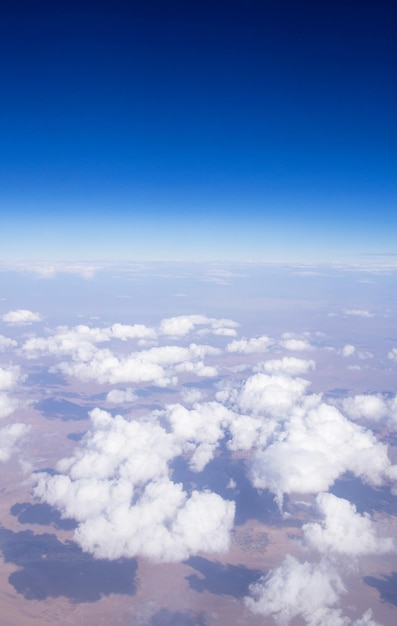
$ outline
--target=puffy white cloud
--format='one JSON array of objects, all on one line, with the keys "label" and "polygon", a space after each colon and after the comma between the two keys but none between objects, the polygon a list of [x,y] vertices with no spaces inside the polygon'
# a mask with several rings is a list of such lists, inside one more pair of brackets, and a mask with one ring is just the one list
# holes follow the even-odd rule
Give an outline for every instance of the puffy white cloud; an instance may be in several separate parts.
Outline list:
[{"label": "puffy white cloud", "polygon": [[352,621],[342,614],[341,610],[338,606],[342,595],[346,594],[346,589],[339,575],[330,562],[324,559],[317,563],[305,562],[301,563],[291,556],[287,556],[282,564],[250,587],[250,596],[245,598],[246,606],[253,612],[267,617],[272,616],[278,625],[285,626],[296,618],[302,618],[307,626],[381,626],[372,620],[371,611],[367,611],[360,619]]},{"label": "puffy white cloud", "polygon": [[[121,324],[114,324],[109,327],[101,328],[79,325],[73,328],[59,327],[56,333],[48,337],[30,337],[21,348],[28,358],[35,358],[41,354],[68,357],[72,360],[59,362],[54,368],[68,375],[75,376],[85,381],[94,380],[102,384],[153,382],[163,386],[176,381],[175,372],[191,372],[198,376],[211,377],[219,375],[217,368],[205,364],[203,360],[207,355],[214,356],[222,352],[213,346],[191,343],[187,348],[175,345],[155,346],[121,355],[109,348],[100,348],[96,345],[116,339],[121,340],[138,340],[138,346],[142,347],[142,342],[147,342],[155,339],[157,335],[154,329],[140,324],[129,325]],[[181,318],[171,318],[175,321]]]},{"label": "puffy white cloud", "polygon": [[194,491],[189,495],[180,484],[173,483],[169,477],[169,463],[184,450],[187,444],[185,434],[203,443],[212,441],[211,436],[201,430],[200,415],[193,417],[193,428],[187,434],[182,431],[190,426],[175,406],[169,410],[171,429],[165,429],[153,420],[129,421],[120,416],[113,417],[107,412],[97,409],[91,412],[92,427],[72,457],[58,462],[59,474],[51,476],[45,473],[37,474],[36,496],[59,509],[64,516],[75,518],[78,522],[75,538],[82,548],[98,558],[114,559],[142,555],[157,561],[181,561],[193,554],[226,551],[229,546],[234,514],[234,503],[223,499],[215,493]]},{"label": "puffy white cloud", "polygon": [[20,423],[12,423],[0,428],[0,462],[6,462],[16,450],[17,445],[22,438],[29,432],[31,427],[28,425]]},{"label": "puffy white cloud", "polygon": [[202,325],[210,323],[210,319],[202,315],[187,315],[183,316],[179,316],[163,319],[159,327],[159,334],[177,337],[182,337],[187,335],[194,329],[196,325]]},{"label": "puffy white cloud", "polygon": [[329,493],[320,493],[316,499],[319,512],[322,518],[321,523],[313,522],[305,524],[302,529],[306,543],[311,547],[325,554],[337,553],[351,557],[356,557],[368,554],[380,554],[395,550],[394,541],[390,538],[378,537],[376,526],[368,514],[359,515],[355,506],[348,501]]},{"label": "puffy white cloud", "polygon": [[2,315],[2,321],[8,324],[13,325],[27,325],[36,322],[41,321],[42,318],[39,314],[26,309],[20,309],[16,310],[10,311]]},{"label": "puffy white cloud", "polygon": [[106,401],[116,404],[121,404],[125,403],[134,402],[138,397],[136,393],[134,392],[132,388],[127,388],[122,390],[114,389],[109,392],[106,397]]},{"label": "puffy white cloud", "polygon": [[157,335],[155,329],[141,324],[128,325],[126,324],[114,323],[108,332],[109,338],[114,338],[119,339],[123,341],[130,339],[156,339]]},{"label": "puffy white cloud", "polygon": [[273,343],[274,343],[272,339],[266,336],[262,336],[256,338],[235,340],[228,344],[226,348],[228,352],[234,352],[246,354],[266,352]]},{"label": "puffy white cloud", "polygon": [[16,347],[17,346],[17,342],[16,341],[2,335],[0,335],[0,351],[2,352],[10,348]]},{"label": "puffy white cloud", "polygon": [[20,370],[19,366],[10,366],[6,368],[0,366],[0,419],[7,417],[13,413],[19,405],[19,400],[8,395],[8,392],[13,390],[21,376]]},{"label": "puffy white cloud", "polygon": [[354,346],[351,344],[346,344],[342,349],[341,353],[343,357],[348,357],[354,354],[356,350],[355,346]]},{"label": "puffy white cloud", "polygon": [[266,448],[257,450],[252,463],[250,473],[253,484],[259,488],[267,488],[277,495],[277,501],[281,504],[283,493],[316,493],[327,490],[339,476],[349,470],[369,484],[376,486],[395,478],[396,468],[392,466],[387,454],[387,447],[378,441],[372,433],[347,420],[336,408],[328,405],[313,397],[308,397],[301,407],[295,407],[290,417],[281,430],[276,431],[270,444]]},{"label": "puffy white cloud", "polygon": [[297,402],[302,399],[306,390],[310,383],[306,380],[299,378],[292,378],[284,375],[269,375],[261,373],[257,373],[246,380],[239,388],[235,388],[230,391],[217,393],[217,398],[231,401],[237,405],[240,410],[257,415],[265,415],[277,418],[287,417],[288,413]]},{"label": "puffy white cloud", "polygon": [[[54,350],[59,354],[62,349],[67,353],[72,352],[72,361],[63,361],[54,368],[65,374],[76,377],[84,381],[94,380],[101,384],[108,383],[112,384],[125,383],[154,382],[161,387],[176,381],[175,373],[182,372],[192,372],[198,376],[209,377],[218,375],[216,367],[204,365],[203,358],[208,355],[218,355],[221,350],[205,345],[191,344],[187,347],[174,346],[160,346],[134,352],[127,355],[118,356],[109,349],[99,349],[93,344],[82,339],[80,343],[73,341],[65,345],[62,337],[62,345],[55,344]],[[47,339],[28,340],[25,345],[26,349],[36,350],[40,341],[47,342]]]},{"label": "puffy white cloud", "polygon": [[311,370],[315,369],[315,362],[312,360],[305,360],[294,357],[283,357],[282,359],[274,360],[270,360],[259,364],[258,369],[259,371],[263,370],[270,374],[286,374],[292,376],[301,375]]},{"label": "puffy white cloud", "polygon": [[237,414],[229,426],[230,438],[228,445],[231,450],[255,450],[250,462],[249,476],[254,486],[261,489],[266,488],[273,492],[281,507],[284,493],[317,493],[327,490],[340,475],[349,470],[371,485],[380,485],[397,477],[397,467],[392,465],[387,453],[387,447],[378,441],[372,432],[350,421],[335,407],[324,402],[321,396],[307,393],[309,381],[284,375],[268,375],[260,373],[250,377],[239,386],[226,386],[216,394],[217,400],[226,404]]},{"label": "puffy white cloud", "polygon": [[285,338],[280,341],[280,345],[287,350],[292,351],[309,351],[313,349],[313,347],[308,341],[304,339],[290,338]]},{"label": "puffy white cloud", "polygon": [[384,399],[378,395],[366,394],[361,394],[352,397],[346,398],[341,402],[342,410],[350,419],[357,420],[364,418],[370,420],[377,421],[386,416],[388,412],[388,408]]},{"label": "puffy white cloud", "polygon": [[346,622],[343,619],[339,611],[334,608],[339,602],[340,596],[346,592],[345,588],[340,577],[334,568],[325,560],[315,563],[306,562],[301,563],[291,556],[287,556],[281,566],[273,570],[265,577],[250,587],[250,596],[245,599],[246,604],[252,612],[265,616],[272,616],[278,624],[285,625],[298,616],[303,618],[308,626],[345,626]]},{"label": "puffy white cloud", "polygon": [[179,404],[169,406],[166,411],[167,419],[172,428],[172,431],[176,439],[182,446],[185,451],[191,453],[189,465],[195,471],[201,471],[212,458],[220,440],[224,435],[224,430],[234,418],[233,413],[217,402],[208,402],[210,403],[197,404],[190,410]]},{"label": "puffy white cloud", "polygon": [[194,404],[198,402],[203,399],[203,393],[201,390],[194,388],[186,388],[181,391],[181,398],[184,403],[189,405]]},{"label": "puffy white cloud", "polygon": [[344,310],[344,314],[348,316],[367,318],[375,317],[373,316],[375,315],[371,313],[367,310],[363,309],[351,309],[349,310]]},{"label": "puffy white cloud", "polygon": [[19,366],[10,366],[6,368],[0,366],[0,390],[4,391],[13,389],[20,378],[21,375]]},{"label": "puffy white cloud", "polygon": [[392,360],[397,361],[397,348],[392,348],[392,349],[388,354],[388,358]]}]

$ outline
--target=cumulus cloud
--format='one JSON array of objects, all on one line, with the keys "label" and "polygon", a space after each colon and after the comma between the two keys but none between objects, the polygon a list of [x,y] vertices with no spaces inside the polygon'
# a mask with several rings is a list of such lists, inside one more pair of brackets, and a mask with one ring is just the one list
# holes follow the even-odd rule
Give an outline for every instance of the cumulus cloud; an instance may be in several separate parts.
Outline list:
[{"label": "cumulus cloud", "polygon": [[344,310],[344,314],[348,316],[367,318],[375,317],[373,316],[375,315],[371,313],[367,310],[363,309],[350,309],[348,310]]},{"label": "cumulus cloud", "polygon": [[16,341],[2,335],[0,335],[0,350],[1,352],[5,351],[10,348],[16,347],[17,346],[17,342]]},{"label": "cumulus cloud", "polygon": [[34,322],[41,321],[42,318],[39,314],[26,309],[20,309],[16,310],[10,311],[2,315],[2,321],[8,324],[13,325],[28,325]]},{"label": "cumulus cloud", "polygon": [[250,596],[245,598],[246,606],[253,612],[265,617],[272,616],[278,625],[285,626],[297,617],[304,620],[307,626],[381,626],[372,620],[371,612],[367,611],[361,618],[353,621],[343,615],[339,606],[341,597],[346,593],[346,589],[338,573],[328,561],[323,559],[318,563],[305,562],[301,563],[291,556],[287,556],[282,564],[250,587]]},{"label": "cumulus cloud", "polygon": [[388,412],[388,407],[385,400],[380,396],[373,394],[359,394],[359,395],[343,399],[341,403],[343,412],[351,419],[355,420],[366,419],[374,421],[379,421],[381,418],[386,416]]},{"label": "cumulus cloud", "polygon": [[315,362],[312,360],[305,360],[294,357],[283,357],[282,359],[272,360],[258,364],[258,370],[263,370],[270,374],[286,374],[292,376],[301,375],[306,373],[310,370],[315,369]]},{"label": "cumulus cloud", "polygon": [[69,361],[62,361],[53,367],[65,374],[76,377],[84,381],[94,380],[101,384],[108,383],[112,384],[125,383],[154,382],[162,387],[176,381],[176,373],[190,372],[200,377],[217,377],[218,371],[215,367],[205,364],[204,358],[209,355],[214,356],[220,354],[220,350],[211,346],[192,343],[187,347],[175,346],[154,346],[147,349],[135,350],[126,354],[118,354],[110,348],[102,348],[97,345],[114,340],[126,341],[131,340],[145,341],[154,339],[157,335],[155,329],[139,324],[130,325],[114,324],[109,327],[101,328],[79,325],[73,328],[59,327],[56,333],[47,337],[30,337],[21,348],[28,358],[36,358],[41,354],[48,354],[60,357],[70,357]]},{"label": "cumulus cloud", "polygon": [[392,349],[388,354],[388,358],[391,360],[397,361],[397,348],[392,348]]},{"label": "cumulus cloud", "polygon": [[393,539],[378,536],[376,525],[367,513],[362,515],[358,513],[355,506],[348,501],[329,493],[320,493],[316,499],[318,509],[322,522],[313,522],[305,524],[302,529],[305,540],[308,546],[326,554],[336,553],[350,557],[357,557],[369,554],[379,554],[394,551],[395,547]]},{"label": "cumulus cloud", "polygon": [[291,351],[309,351],[314,349],[310,342],[308,333],[304,333],[303,337],[296,336],[292,333],[284,333],[280,341],[280,346],[285,349]]},{"label": "cumulus cloud", "polygon": [[257,353],[266,352],[273,343],[274,343],[272,339],[266,336],[262,336],[256,338],[235,340],[228,344],[226,348],[228,352],[242,353],[245,354]]},{"label": "cumulus cloud", "polygon": [[106,401],[111,403],[118,404],[133,402],[138,398],[137,394],[134,392],[132,388],[127,388],[122,390],[116,389],[111,390],[106,396]]},{"label": "cumulus cloud", "polygon": [[356,350],[355,346],[354,346],[351,344],[346,344],[342,349],[341,353],[343,357],[348,357],[354,354]]},{"label": "cumulus cloud", "polygon": [[206,334],[211,333],[215,335],[228,336],[236,336],[235,328],[239,326],[239,324],[229,319],[223,319],[209,318],[203,315],[183,315],[162,320],[159,329],[159,334],[174,337],[183,337],[195,330],[196,326],[207,326],[207,328],[198,330],[198,334]]},{"label": "cumulus cloud", "polygon": [[[153,420],[129,421],[120,416],[114,417],[98,408],[91,412],[92,427],[73,456],[58,463],[58,475],[42,473],[37,476],[35,494],[44,501],[58,508],[64,516],[75,518],[78,522],[75,538],[82,548],[98,558],[114,559],[141,555],[157,561],[179,561],[199,552],[204,553],[219,552],[228,550],[234,515],[234,504],[209,491],[187,493],[179,483],[173,483],[169,476],[169,463],[185,449],[190,449],[185,437],[198,438],[198,443],[212,443],[211,434],[203,433],[199,415],[195,416],[193,428],[187,434],[182,431],[189,426],[181,407],[172,407],[169,416],[171,428],[165,429]],[[202,457],[203,449],[197,456],[196,460],[202,468]]]},{"label": "cumulus cloud", "polygon": [[20,423],[12,423],[0,428],[0,462],[6,462],[16,450],[18,444],[23,437],[29,432],[31,427],[28,425]]},{"label": "cumulus cloud", "polygon": [[231,450],[255,450],[249,464],[249,476],[254,486],[261,489],[267,488],[274,494],[281,507],[284,493],[317,493],[327,490],[339,476],[349,470],[371,485],[380,485],[397,477],[397,467],[392,465],[387,452],[387,447],[377,440],[372,432],[350,421],[336,407],[324,402],[320,395],[307,393],[309,381],[284,375],[268,375],[259,373],[250,377],[238,386],[227,386],[216,394],[217,400],[229,406],[237,415],[229,427],[231,437],[228,445]]},{"label": "cumulus cloud", "polygon": [[12,391],[21,377],[19,366],[10,366],[6,368],[0,366],[0,419],[7,417],[13,413],[19,405],[19,401],[15,398],[11,397],[8,392]]}]

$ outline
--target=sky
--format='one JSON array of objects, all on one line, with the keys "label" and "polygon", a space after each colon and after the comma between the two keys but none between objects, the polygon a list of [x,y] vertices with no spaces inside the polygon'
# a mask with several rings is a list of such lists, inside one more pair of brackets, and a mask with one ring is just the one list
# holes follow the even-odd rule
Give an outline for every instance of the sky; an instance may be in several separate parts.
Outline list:
[{"label": "sky", "polygon": [[396,9],[389,2],[352,2],[232,1],[194,2],[51,1],[25,2],[3,2],[0,35],[2,99],[0,105],[0,199],[2,259],[217,260],[304,260],[365,259],[367,255],[395,255],[396,203]]}]

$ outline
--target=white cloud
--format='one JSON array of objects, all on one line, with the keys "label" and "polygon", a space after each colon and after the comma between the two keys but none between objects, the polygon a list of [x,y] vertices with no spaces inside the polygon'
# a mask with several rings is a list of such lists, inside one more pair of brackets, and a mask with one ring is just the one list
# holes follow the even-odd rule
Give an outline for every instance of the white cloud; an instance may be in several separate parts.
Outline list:
[{"label": "white cloud", "polygon": [[346,591],[341,579],[335,570],[326,560],[316,564],[308,562],[301,563],[291,556],[287,556],[281,566],[270,572],[270,574],[250,587],[250,597],[245,598],[246,604],[251,611],[266,617],[272,616],[278,624],[285,625],[297,617],[302,617],[308,626],[344,626],[340,613],[334,607],[339,603],[340,597]]},{"label": "white cloud", "polygon": [[294,338],[285,338],[280,341],[280,346],[290,351],[308,351],[313,350],[313,347],[307,340]]},{"label": "white cloud", "polygon": [[[7,462],[11,456],[15,451],[20,440],[30,431],[31,427],[25,424],[19,423],[12,423],[0,428],[0,462]],[[0,417],[2,417],[1,413]]]},{"label": "white cloud", "polygon": [[250,596],[245,598],[246,605],[252,612],[267,617],[272,616],[278,625],[285,626],[296,618],[302,618],[307,626],[380,626],[371,619],[371,611],[367,611],[362,617],[354,621],[344,616],[338,606],[342,595],[346,594],[346,589],[339,575],[332,565],[327,560],[323,559],[318,563],[305,562],[301,563],[291,556],[287,556],[282,564],[250,587]]},{"label": "white cloud", "polygon": [[196,325],[202,325],[207,324],[211,321],[206,316],[200,315],[186,315],[163,319],[159,327],[159,333],[165,335],[177,337],[185,336],[190,333],[194,329]]},{"label": "white cloud", "polygon": [[[114,559],[141,555],[157,561],[181,561],[196,553],[222,552],[228,549],[234,514],[234,503],[223,499],[215,493],[193,491],[190,495],[182,489],[182,485],[173,483],[168,476],[168,465],[176,456],[180,455],[186,444],[183,433],[183,419],[175,407],[170,409],[170,422],[177,429],[169,431],[151,420],[129,421],[120,416],[112,417],[109,413],[96,409],[91,412],[92,427],[72,457],[59,462],[58,467],[61,474],[51,476],[44,473],[38,474],[35,495],[60,510],[64,516],[75,518],[78,522],[75,538],[82,548],[98,558]],[[199,432],[199,441],[212,441],[207,432],[203,434],[197,424],[193,427],[192,438]]]},{"label": "white cloud", "polygon": [[122,390],[114,389],[109,392],[106,397],[106,401],[111,403],[118,404],[133,402],[138,398],[137,394],[134,392],[132,388],[127,388]]},{"label": "white cloud", "polygon": [[327,490],[339,476],[349,470],[371,485],[380,485],[397,477],[397,466],[392,466],[387,453],[387,447],[378,441],[372,432],[350,421],[335,407],[324,402],[320,395],[306,393],[310,382],[301,378],[292,378],[285,375],[254,374],[239,386],[226,386],[216,394],[217,400],[229,406],[238,414],[229,426],[231,438],[228,444],[230,449],[255,450],[250,463],[250,478],[254,486],[261,489],[267,488],[274,493],[280,507],[285,493],[317,493]]},{"label": "white cloud", "polygon": [[395,550],[394,541],[390,538],[378,537],[376,525],[367,513],[362,515],[358,513],[355,506],[348,501],[329,493],[320,493],[316,499],[318,509],[322,519],[321,523],[315,522],[307,523],[302,528],[305,540],[308,546],[326,554],[338,553],[350,557],[357,557],[369,554],[378,554],[390,552]]},{"label": "white cloud", "polygon": [[17,346],[17,342],[16,341],[2,335],[0,335],[0,350],[1,352],[5,351],[10,348],[16,347]]},{"label": "white cloud", "polygon": [[312,360],[305,360],[294,357],[284,357],[281,359],[275,360],[271,360],[258,364],[258,369],[259,371],[263,370],[270,374],[286,374],[292,376],[305,374],[310,370],[315,369],[315,362]]},{"label": "white cloud", "polygon": [[342,411],[352,420],[366,419],[377,421],[386,416],[388,412],[388,408],[386,403],[382,397],[371,394],[362,394],[347,398],[341,401]]},{"label": "white cloud", "polygon": [[252,413],[254,415],[265,415],[280,418],[286,417],[294,405],[303,397],[306,390],[310,383],[304,379],[298,378],[293,378],[283,375],[270,375],[257,373],[246,380],[239,388],[235,388],[230,391],[221,392],[216,396],[220,400],[227,400],[234,403],[244,412]]},{"label": "white cloud", "polygon": [[266,336],[262,336],[256,338],[235,340],[228,344],[226,348],[228,352],[248,354],[253,353],[257,353],[266,352],[273,343],[274,343],[272,339]]},{"label": "white cloud", "polygon": [[197,404],[190,410],[179,404],[167,406],[166,414],[167,420],[170,424],[175,438],[186,452],[190,452],[191,456],[189,463],[190,467],[195,471],[201,471],[212,458],[220,440],[224,435],[224,429],[232,420],[234,416],[227,408],[216,402],[208,402],[210,403]]},{"label": "white cloud", "polygon": [[351,309],[349,310],[344,310],[344,314],[348,316],[358,317],[367,318],[371,318],[375,316],[367,310],[363,309]]},{"label": "white cloud", "polygon": [[388,354],[388,358],[392,360],[397,361],[397,348],[392,348],[392,349]]},{"label": "white cloud", "polygon": [[19,310],[10,311],[2,315],[2,321],[8,324],[13,325],[28,325],[34,322],[41,321],[42,318],[39,314],[26,309],[17,309]]},{"label": "white cloud", "polygon": [[354,346],[351,344],[346,344],[343,348],[341,353],[343,357],[348,357],[354,354],[356,350],[355,346]]},{"label": "white cloud", "polygon": [[186,388],[181,391],[181,398],[184,403],[189,405],[194,404],[198,402],[203,399],[203,393],[201,390],[194,388]]},{"label": "white cloud", "polygon": [[327,490],[339,476],[349,470],[369,484],[376,486],[395,478],[396,468],[392,466],[387,454],[387,447],[377,441],[373,434],[350,422],[335,408],[309,396],[300,407],[295,407],[281,430],[276,431],[271,443],[264,449],[259,449],[254,456],[251,468],[251,478],[254,485],[259,488],[267,488],[276,495],[280,504],[284,493],[316,493]]},{"label": "white cloud", "polygon": [[21,376],[19,366],[10,366],[6,368],[0,366],[0,390],[4,391],[13,389],[16,385]]},{"label": "white cloud", "polygon": [[17,399],[9,396],[8,392],[13,390],[21,377],[19,366],[9,366],[8,368],[0,367],[0,419],[5,418],[12,414],[18,407],[20,403]]}]

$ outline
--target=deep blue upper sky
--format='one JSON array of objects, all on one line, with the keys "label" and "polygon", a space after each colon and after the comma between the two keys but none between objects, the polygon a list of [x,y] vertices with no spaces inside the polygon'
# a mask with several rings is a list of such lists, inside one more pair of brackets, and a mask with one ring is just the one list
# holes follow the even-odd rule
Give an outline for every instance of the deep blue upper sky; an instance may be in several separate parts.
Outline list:
[{"label": "deep blue upper sky", "polygon": [[270,0],[254,1],[86,1],[49,0],[45,2],[3,1],[0,28],[1,85],[0,120],[0,207],[3,224],[1,242],[4,257],[25,256],[135,258],[328,258],[349,254],[394,252],[397,229],[397,10],[388,2]]}]

